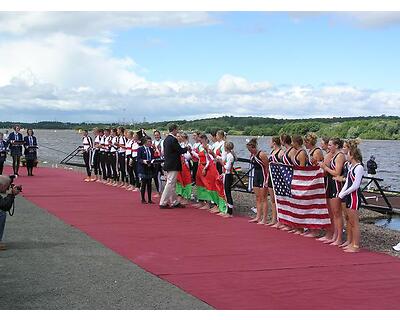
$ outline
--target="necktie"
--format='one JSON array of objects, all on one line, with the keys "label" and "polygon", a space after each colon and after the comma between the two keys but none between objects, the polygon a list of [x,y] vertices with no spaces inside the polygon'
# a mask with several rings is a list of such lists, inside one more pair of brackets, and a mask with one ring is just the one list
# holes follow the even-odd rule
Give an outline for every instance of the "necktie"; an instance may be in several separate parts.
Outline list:
[{"label": "necktie", "polygon": [[149,148],[147,147],[146,146],[147,160],[150,160],[151,157]]},{"label": "necktie", "polygon": [[32,136],[29,136],[29,143],[31,147],[33,144],[32,140]]}]

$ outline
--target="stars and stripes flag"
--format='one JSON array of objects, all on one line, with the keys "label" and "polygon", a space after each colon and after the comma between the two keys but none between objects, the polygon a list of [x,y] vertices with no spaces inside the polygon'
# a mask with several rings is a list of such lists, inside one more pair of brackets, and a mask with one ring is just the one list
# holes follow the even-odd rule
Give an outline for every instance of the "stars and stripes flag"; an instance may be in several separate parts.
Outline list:
[{"label": "stars and stripes flag", "polygon": [[303,167],[297,166],[291,166],[275,163],[270,163],[270,173],[273,185],[277,210],[278,219],[283,223],[293,227],[300,228],[321,229],[329,226],[330,222],[325,191],[324,177],[324,173],[321,168],[312,166]]}]

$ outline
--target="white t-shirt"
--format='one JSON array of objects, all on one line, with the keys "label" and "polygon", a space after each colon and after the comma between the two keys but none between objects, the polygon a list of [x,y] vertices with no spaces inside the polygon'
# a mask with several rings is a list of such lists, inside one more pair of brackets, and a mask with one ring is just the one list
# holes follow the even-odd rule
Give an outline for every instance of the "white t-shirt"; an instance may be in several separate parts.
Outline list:
[{"label": "white t-shirt", "polygon": [[225,165],[224,163],[225,174],[232,173],[233,166],[234,162],[234,156],[229,152],[230,153],[225,153]]}]

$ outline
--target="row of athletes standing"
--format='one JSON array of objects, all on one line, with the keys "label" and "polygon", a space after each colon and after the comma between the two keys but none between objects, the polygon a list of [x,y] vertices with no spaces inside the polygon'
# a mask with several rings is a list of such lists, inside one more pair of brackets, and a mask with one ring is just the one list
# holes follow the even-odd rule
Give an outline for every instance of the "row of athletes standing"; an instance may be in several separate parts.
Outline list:
[{"label": "row of athletes standing", "polygon": [[[279,137],[272,137],[270,155],[258,148],[257,139],[253,138],[246,144],[251,156],[251,161],[255,169],[253,183],[253,189],[256,195],[257,209],[257,216],[248,222],[255,222],[309,237],[316,237],[325,243],[339,246],[347,252],[355,252],[359,251],[360,234],[358,218],[358,212],[361,202],[361,192],[360,187],[364,171],[361,152],[358,146],[359,140],[342,140],[338,138],[321,138],[320,148],[317,144],[317,136],[313,133],[309,133],[304,136],[283,134]],[[289,166],[318,166],[323,170],[325,177],[325,187],[330,223],[326,224],[321,221],[316,221],[314,226],[305,230],[301,222],[301,215],[292,220],[281,219],[276,209],[273,186],[268,168],[270,163],[279,163]],[[272,220],[267,224],[268,203],[267,198],[268,192],[271,199]],[[343,243],[343,233],[344,219],[346,223],[346,241]],[[320,237],[321,233],[325,235]]]},{"label": "row of athletes standing", "polygon": [[[142,130],[136,132],[124,130],[123,126],[114,129],[93,129],[94,139],[90,137],[88,131],[83,131],[82,142],[82,148],[87,174],[85,181],[98,181],[112,186],[125,188],[131,190],[136,191],[140,188],[143,203],[153,203],[151,193],[151,184],[153,179],[157,192],[154,196],[160,195],[161,191],[162,162],[164,157],[164,151],[163,140],[159,131],[154,131],[154,141]],[[225,141],[225,133],[221,130],[211,135],[212,141],[210,142],[205,134],[198,132],[193,133],[193,146],[189,143],[187,134],[183,132],[176,132],[176,137],[181,147],[187,151],[179,157],[181,164],[177,176],[177,182],[173,192],[178,196],[179,203],[185,205],[196,199],[194,205],[226,217],[232,217],[233,202],[231,192],[233,162],[235,158],[233,151],[233,143]],[[197,191],[193,194],[192,187],[195,183]],[[146,189],[148,194],[148,201],[144,198]],[[92,169],[96,175],[92,178]]]},{"label": "row of athletes standing", "polygon": [[[147,135],[143,129],[136,131],[125,130],[122,126],[117,128],[93,129],[94,139],[90,137],[88,131],[84,130],[82,134],[82,149],[87,175],[85,182],[95,181],[104,183],[112,186],[124,188],[129,190],[136,191],[140,188],[140,181],[138,169],[137,154],[139,149],[143,144],[144,139]],[[160,132],[156,130],[154,133],[154,140],[152,141],[153,159],[162,159],[163,151],[163,146]],[[162,169],[161,161],[153,165],[154,182],[158,193],[160,194]],[[92,175],[93,170],[94,178]]]}]

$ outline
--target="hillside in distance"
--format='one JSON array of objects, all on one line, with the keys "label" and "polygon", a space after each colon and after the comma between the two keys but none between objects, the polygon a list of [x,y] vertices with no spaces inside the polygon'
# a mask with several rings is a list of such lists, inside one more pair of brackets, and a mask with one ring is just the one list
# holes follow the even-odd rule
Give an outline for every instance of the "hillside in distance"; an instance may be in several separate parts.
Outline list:
[{"label": "hillside in distance", "polygon": [[[178,124],[183,131],[192,132],[196,130],[207,133],[221,129],[231,135],[264,136],[271,136],[283,133],[304,135],[308,132],[314,132],[319,136],[384,140],[400,140],[400,117],[383,115],[381,116],[361,117],[339,118],[340,117],[326,118],[294,119],[280,119],[260,117],[242,117],[226,116],[215,118],[192,120],[184,120],[153,122],[147,122],[127,124],[113,123],[67,123],[51,121],[45,121],[34,123],[20,123],[21,126],[25,128],[31,127],[35,129],[91,129],[95,127],[103,128],[108,127],[113,127],[121,125],[130,129],[136,129],[143,128],[149,131],[156,129],[163,131],[167,131],[169,123],[174,122]],[[14,123],[10,122],[0,122],[0,127],[5,128],[11,128]]]}]

